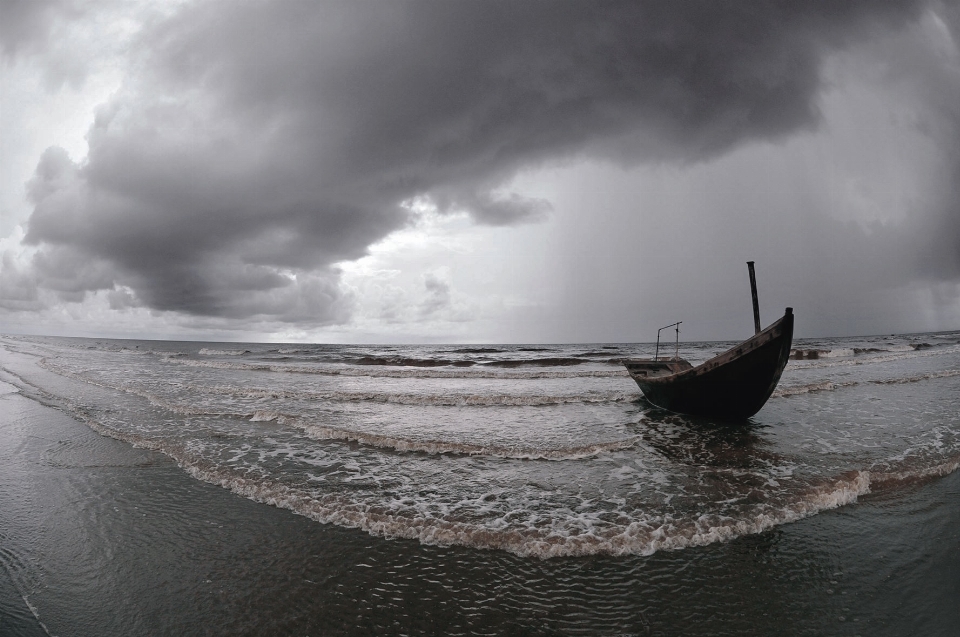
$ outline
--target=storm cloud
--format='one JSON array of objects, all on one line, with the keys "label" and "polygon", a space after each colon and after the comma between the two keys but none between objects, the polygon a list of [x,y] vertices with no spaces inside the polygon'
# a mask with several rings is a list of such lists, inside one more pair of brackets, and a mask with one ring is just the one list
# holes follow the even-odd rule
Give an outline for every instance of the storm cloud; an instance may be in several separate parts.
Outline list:
[{"label": "storm cloud", "polygon": [[4,0],[0,3],[3,19],[0,23],[0,53],[8,59],[27,52],[42,51],[47,47],[51,31],[57,18],[70,11],[71,7],[62,0]]},{"label": "storm cloud", "polygon": [[[550,216],[550,202],[506,190],[511,179],[524,170],[590,158],[621,164],[706,162],[757,140],[779,140],[818,126],[824,60],[829,54],[914,23],[930,3],[917,1],[731,2],[356,2],[207,2],[191,4],[141,33],[121,90],[98,110],[88,134],[89,154],[77,163],[58,147],[45,151],[27,188],[33,207],[24,242],[37,248],[28,272],[4,266],[5,289],[19,289],[7,308],[33,307],[37,299],[22,288],[32,282],[64,301],[81,300],[87,292],[108,291],[112,304],[230,319],[260,318],[317,324],[342,322],[350,316],[354,299],[340,284],[336,263],[361,258],[372,244],[412,221],[411,201],[430,201],[441,213],[468,212],[478,224],[505,226],[536,222]],[[915,268],[935,278],[960,275],[957,198],[944,197],[940,213],[910,227],[919,246],[931,246]],[[5,53],[42,40],[44,14],[3,30]],[[958,98],[937,93],[947,127],[938,133],[958,139]],[[917,78],[919,90],[937,91],[935,78]],[[954,157],[954,183],[960,183],[960,157]],[[439,300],[448,288],[426,285]]]}]

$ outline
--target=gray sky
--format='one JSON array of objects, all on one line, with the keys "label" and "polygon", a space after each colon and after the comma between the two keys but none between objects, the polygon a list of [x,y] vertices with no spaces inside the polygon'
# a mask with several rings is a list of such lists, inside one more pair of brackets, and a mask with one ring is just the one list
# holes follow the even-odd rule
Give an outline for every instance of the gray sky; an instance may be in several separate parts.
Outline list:
[{"label": "gray sky", "polygon": [[753,332],[745,260],[757,261],[763,323],[794,306],[799,336],[960,329],[960,13],[958,2],[749,2],[320,2],[0,1],[3,173],[0,184],[0,318],[4,331],[87,335],[260,340],[532,342],[652,340],[658,326],[682,319],[689,339],[736,339]]}]

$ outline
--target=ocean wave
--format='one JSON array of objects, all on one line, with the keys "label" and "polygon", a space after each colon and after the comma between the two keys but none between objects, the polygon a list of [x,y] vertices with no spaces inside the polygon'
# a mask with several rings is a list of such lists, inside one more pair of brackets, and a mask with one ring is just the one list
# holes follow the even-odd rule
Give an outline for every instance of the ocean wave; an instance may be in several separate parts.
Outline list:
[{"label": "ocean wave", "polygon": [[[691,521],[672,519],[636,521],[613,532],[572,534],[558,524],[547,530],[525,527],[492,528],[486,525],[425,516],[399,515],[330,496],[318,500],[284,484],[247,478],[210,467],[182,463],[183,468],[196,478],[221,486],[252,500],[291,510],[319,522],[361,529],[373,535],[417,540],[424,544],[445,546],[458,545],[484,549],[500,549],[525,557],[546,558],[600,554],[631,554],[650,555],[658,550],[683,548],[728,540],[743,534],[760,532],[785,521],[792,521],[810,513],[790,511],[781,516],[761,515],[751,520],[715,519],[707,515]],[[855,500],[862,487],[855,485],[842,489],[823,504],[823,508],[839,506]]]},{"label": "ocean wave", "polygon": [[935,379],[942,378],[946,378],[960,376],[960,370],[954,369],[948,369],[911,376],[880,380],[875,380],[870,382],[877,384],[903,384]]},{"label": "ocean wave", "polygon": [[842,357],[846,357],[855,355],[854,349],[850,348],[839,348],[835,349],[829,350],[822,354],[822,357],[827,358]]},{"label": "ocean wave", "polygon": [[867,354],[891,352],[910,352],[915,351],[919,348],[906,344],[901,345],[890,345],[883,347],[857,347],[853,348],[855,354]]},{"label": "ocean wave", "polygon": [[251,353],[250,350],[245,349],[243,350],[227,350],[207,348],[201,348],[198,353],[205,356],[239,356]]},{"label": "ocean wave", "polygon": [[255,410],[249,418],[250,421],[255,422],[270,422],[279,420],[283,421],[285,418],[282,413],[276,411],[266,410]]},{"label": "ocean wave", "polygon": [[855,471],[808,487],[779,505],[754,505],[744,507],[739,516],[708,513],[692,516],[639,514],[628,524],[582,531],[589,523],[575,514],[568,519],[556,519],[546,529],[503,525],[500,518],[486,524],[425,515],[395,513],[376,505],[362,504],[338,493],[316,497],[277,481],[254,479],[202,462],[181,462],[181,466],[194,477],[220,486],[252,500],[290,510],[320,522],[361,529],[373,535],[417,540],[424,544],[445,546],[458,545],[481,549],[499,549],[524,557],[548,558],[603,554],[616,555],[650,555],[660,550],[674,550],[728,541],[744,535],[755,534],[832,509],[851,504],[874,489],[949,474],[957,469],[960,459],[954,458],[933,466],[912,470],[879,472]]},{"label": "ocean wave", "polygon": [[469,369],[443,369],[427,368],[397,369],[373,366],[368,368],[348,367],[339,368],[286,365],[277,365],[266,363],[244,363],[228,361],[210,361],[190,359],[184,359],[169,362],[187,366],[237,370],[242,371],[265,371],[283,373],[324,375],[329,376],[400,378],[436,378],[440,379],[463,378],[524,379],[597,378],[627,377],[626,369],[553,371],[544,370],[498,371],[473,367]]},{"label": "ocean wave", "polygon": [[440,359],[428,358],[424,359],[418,358],[395,356],[376,356],[370,355],[349,359],[344,357],[343,362],[358,365],[369,365],[407,367],[431,367],[454,366],[471,366],[476,364],[476,361],[466,360]]},{"label": "ocean wave", "polygon": [[[757,498],[750,497],[708,504],[708,508],[682,513],[678,509],[632,508],[623,503],[615,504],[612,517],[602,518],[608,510],[578,509],[552,504],[537,511],[537,526],[515,521],[514,513],[529,511],[526,501],[495,510],[468,507],[464,515],[430,506],[429,495],[409,504],[389,498],[378,490],[366,492],[316,491],[305,485],[291,484],[287,477],[248,471],[249,467],[234,467],[205,454],[203,443],[125,430],[104,423],[97,414],[64,398],[54,398],[72,415],[98,433],[170,456],[189,475],[260,503],[284,508],[317,521],[360,529],[377,537],[414,539],[424,544],[502,550],[525,557],[547,558],[589,555],[648,555],[660,550],[673,550],[731,540],[744,535],[758,533],[838,507],[853,504],[864,495],[946,475],[960,468],[960,458],[952,445],[950,455],[936,454],[929,445],[919,452],[830,476],[791,478],[789,489]],[[639,437],[576,448],[546,450],[459,444],[459,450],[453,449],[454,442],[409,440],[384,436],[365,440],[359,438],[370,434],[301,423],[307,435],[319,439],[355,441],[370,445],[436,453],[498,453],[510,458],[546,457],[545,453],[566,454],[565,459],[581,454],[600,454],[637,444]],[[261,421],[283,417],[267,410],[251,414]]]},{"label": "ocean wave", "polygon": [[796,348],[791,350],[789,357],[793,360],[817,360],[823,358],[833,358],[854,356],[858,353],[855,348],[819,349],[808,349]]},{"label": "ocean wave", "polygon": [[823,355],[827,354],[830,350],[818,349],[807,349],[795,348],[790,351],[789,358],[792,360],[819,360]]},{"label": "ocean wave", "polygon": [[584,360],[573,357],[545,357],[547,358],[527,359],[512,359],[491,361],[483,363],[486,366],[504,368],[513,368],[527,366],[552,367],[557,366],[571,366],[584,364]]},{"label": "ocean wave", "polygon": [[843,388],[855,386],[860,383],[853,381],[841,382],[837,383],[829,381],[821,381],[803,385],[778,387],[772,394],[773,397],[783,397],[823,391],[832,391]]},{"label": "ocean wave", "polygon": [[305,391],[217,385],[189,385],[190,389],[198,392],[257,399],[268,398],[272,399],[345,402],[371,402],[423,406],[539,406],[582,403],[597,403],[630,402],[639,399],[639,392],[610,391],[604,392],[592,391],[581,394],[557,395],[501,394],[475,394],[448,392],[442,394],[378,391],[319,390]]},{"label": "ocean wave", "polygon": [[859,498],[875,490],[949,474],[958,468],[960,458],[952,458],[931,466],[903,470],[855,471],[808,486],[781,503],[746,505],[737,515],[710,513],[687,515],[673,514],[634,513],[630,523],[591,529],[590,519],[565,511],[543,528],[505,524],[507,514],[491,520],[468,522],[447,516],[436,516],[412,511],[396,512],[382,504],[362,502],[341,493],[314,494],[267,477],[251,477],[248,473],[221,466],[187,450],[186,446],[125,435],[90,422],[93,428],[107,435],[162,452],[174,459],[182,469],[195,478],[221,487],[254,501],[289,510],[319,522],[360,529],[374,536],[417,540],[423,544],[445,546],[457,545],[480,549],[503,550],[523,557],[550,558],[604,554],[613,555],[650,555],[661,550],[675,550],[727,541],[746,535],[761,533],[782,524],[794,522],[827,510],[856,503]]},{"label": "ocean wave", "polygon": [[[178,404],[137,388],[101,384],[74,374],[64,374],[73,379],[102,387],[136,395],[145,399],[153,405],[179,415],[225,417],[244,419],[254,422],[276,422],[281,425],[296,427],[311,437],[320,440],[342,440],[402,452],[420,452],[434,454],[480,455],[514,459],[537,460],[573,460],[591,457],[604,452],[623,450],[633,446],[641,437],[636,436],[623,440],[595,443],[580,446],[556,448],[531,448],[490,444],[481,445],[454,441],[432,440],[420,440],[319,425],[296,415],[268,409],[257,409],[250,411],[226,411],[204,407]],[[132,437],[120,438],[141,446],[146,439],[135,433]],[[81,410],[75,413],[87,422],[90,416]],[[87,423],[101,434],[104,426]],[[282,396],[284,392],[264,391],[271,396]],[[110,437],[118,437],[121,433],[111,430]],[[261,397],[255,390],[251,390],[250,396]]]},{"label": "ocean wave", "polygon": [[813,359],[793,359],[798,361],[797,366],[804,369],[870,365],[920,358],[938,357],[957,353],[960,349],[957,345],[946,345],[933,348],[916,348],[912,347],[908,350],[890,349],[882,350],[887,353],[877,353],[873,355],[864,357],[852,357],[845,360],[830,360],[824,361]]},{"label": "ocean wave", "polygon": [[142,388],[127,384],[116,384],[102,382],[53,364],[49,359],[43,358],[38,361],[38,366],[54,373],[73,380],[102,388],[138,396],[147,400],[150,404],[179,415],[194,416],[208,416],[231,417],[245,419],[252,415],[246,412],[228,411],[193,405],[186,405],[168,400]]},{"label": "ocean wave", "polygon": [[[280,366],[267,363],[244,363],[221,361],[212,361],[189,359],[183,359],[169,362],[185,366],[218,369],[224,369],[242,371],[291,371],[308,370],[311,368],[287,366]],[[310,373],[305,371],[301,373]]]},{"label": "ocean wave", "polygon": [[[610,443],[598,443],[577,447],[557,449],[533,449],[506,447],[499,445],[474,445],[452,441],[420,441],[319,425],[310,422],[299,415],[268,409],[245,410],[232,405],[232,409],[178,403],[135,386],[103,383],[57,367],[43,358],[38,364],[50,371],[81,382],[138,396],[155,406],[179,415],[223,417],[248,420],[252,422],[276,422],[282,425],[296,427],[317,438],[349,440],[400,451],[419,451],[431,453],[485,454],[508,458],[537,459],[573,459],[591,456],[606,450],[623,449],[633,444],[637,438]],[[495,406],[499,405],[520,406],[536,406],[573,403],[593,403],[629,401],[638,399],[638,394],[626,392],[595,393],[571,396],[449,395],[408,395],[385,392],[307,392],[219,386],[191,386],[191,390],[250,398],[319,399],[334,401],[369,401],[424,406]],[[317,437],[317,431],[325,434]]]},{"label": "ocean wave", "polygon": [[[367,366],[420,367],[442,367],[446,366],[461,367],[468,367],[476,365],[498,368],[537,367],[556,367],[582,365],[586,362],[580,356],[593,356],[588,354],[565,357],[519,358],[475,361],[469,359],[419,358],[400,356],[380,356],[370,355],[353,358],[343,358],[342,362],[349,364]],[[597,361],[600,362],[619,363],[621,359],[612,359],[608,361]],[[608,352],[600,354],[604,356],[609,356]]]},{"label": "ocean wave", "polygon": [[950,369],[908,376],[885,379],[876,379],[859,382],[855,381],[834,382],[830,381],[820,381],[803,385],[787,386],[779,387],[773,392],[772,397],[784,397],[823,391],[830,391],[867,384],[877,384],[881,385],[896,384],[907,384],[942,378],[947,378],[960,376],[960,370]]},{"label": "ocean wave", "polygon": [[860,347],[826,349],[820,348],[791,348],[790,359],[795,360],[817,360],[823,358],[841,358],[872,354],[911,352],[931,348],[931,344],[922,342],[908,344]]},{"label": "ocean wave", "polygon": [[[310,437],[321,440],[341,440],[403,452],[418,452],[432,454],[478,455],[510,459],[533,460],[577,460],[592,457],[605,452],[620,451],[634,446],[642,437],[635,436],[622,440],[595,443],[579,446],[556,448],[540,448],[468,443],[455,441],[413,439],[298,422],[294,424]],[[285,420],[285,424],[291,424],[290,420]]]},{"label": "ocean wave", "polygon": [[866,472],[870,478],[871,486],[881,488],[887,488],[898,487],[925,481],[935,478],[946,476],[960,468],[960,456],[936,461],[932,464],[926,464],[924,459],[907,458],[900,461],[901,467],[893,466],[876,469]]}]

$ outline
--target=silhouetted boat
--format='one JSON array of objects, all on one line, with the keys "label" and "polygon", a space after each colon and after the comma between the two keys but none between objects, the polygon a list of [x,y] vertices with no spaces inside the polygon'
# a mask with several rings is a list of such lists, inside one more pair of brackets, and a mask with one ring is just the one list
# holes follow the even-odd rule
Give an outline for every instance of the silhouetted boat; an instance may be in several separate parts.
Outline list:
[{"label": "silhouetted boat", "polygon": [[688,362],[675,356],[668,360],[626,359],[624,365],[650,403],[673,412],[731,420],[746,419],[758,412],[774,391],[789,358],[792,341],[794,318],[792,308],[786,308],[784,316],[761,332],[753,262],[748,262],[754,306],[755,335],[727,351],[695,367]]}]

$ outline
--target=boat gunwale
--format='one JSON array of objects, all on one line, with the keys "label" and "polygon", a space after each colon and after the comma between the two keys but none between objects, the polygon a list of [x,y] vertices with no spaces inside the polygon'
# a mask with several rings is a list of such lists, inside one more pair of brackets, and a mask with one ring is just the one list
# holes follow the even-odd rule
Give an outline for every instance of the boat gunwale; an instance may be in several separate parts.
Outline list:
[{"label": "boat gunwale", "polygon": [[[782,325],[787,318],[792,316],[792,308],[787,308],[783,316],[763,330],[738,344],[698,365],[672,374],[659,376],[650,376],[642,379],[644,383],[657,384],[677,381],[699,376],[748,354],[762,346],[774,341],[782,336]],[[629,363],[634,362],[669,362],[638,359],[625,359],[623,363],[631,377],[635,378],[629,367]],[[669,359],[671,360],[687,362],[683,359]]]}]

